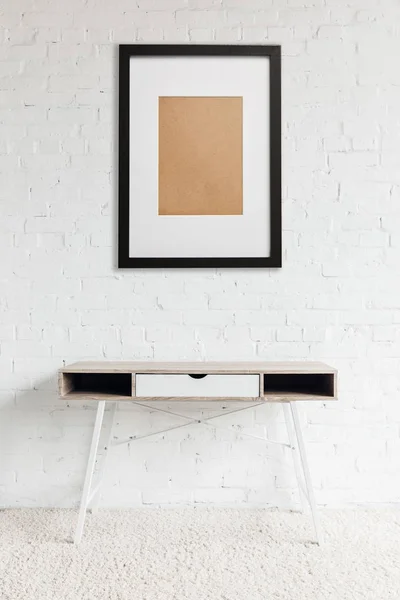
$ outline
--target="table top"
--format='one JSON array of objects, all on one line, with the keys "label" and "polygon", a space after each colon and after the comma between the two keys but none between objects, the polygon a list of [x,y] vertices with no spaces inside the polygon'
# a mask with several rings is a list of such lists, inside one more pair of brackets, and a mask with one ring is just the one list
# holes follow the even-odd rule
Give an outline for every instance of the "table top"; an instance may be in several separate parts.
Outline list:
[{"label": "table top", "polygon": [[336,369],[322,362],[314,361],[288,361],[284,362],[264,361],[211,362],[205,361],[187,361],[165,362],[143,361],[80,361],[64,367],[59,370],[60,373],[172,373],[268,373],[280,374],[337,373]]}]

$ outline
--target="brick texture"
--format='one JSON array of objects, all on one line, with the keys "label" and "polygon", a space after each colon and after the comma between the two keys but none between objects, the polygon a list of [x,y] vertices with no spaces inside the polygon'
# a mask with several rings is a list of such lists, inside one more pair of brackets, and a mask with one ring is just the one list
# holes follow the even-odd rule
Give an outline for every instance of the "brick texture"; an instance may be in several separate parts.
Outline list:
[{"label": "brick texture", "polygon": [[[400,9],[396,0],[112,0],[0,0],[0,261],[0,405],[0,499],[5,506],[71,506],[77,502],[94,418],[93,407],[68,406],[56,396],[56,371],[64,362],[82,359],[323,359],[339,369],[339,403],[304,405],[301,414],[319,504],[399,503],[400,435],[400,286],[399,282],[400,228],[400,85]],[[116,43],[155,42],[282,43],[283,53],[284,268],[276,271],[246,271],[124,272],[116,270]],[[195,426],[144,440],[116,446],[111,454],[103,504],[121,505],[200,502],[292,506],[297,499],[290,455],[275,446],[240,438],[240,428],[286,440],[280,407],[269,406],[223,419],[232,426],[232,433]],[[114,439],[121,442],[144,432],[162,430],[179,419],[125,405],[119,409]],[[207,414],[218,407],[190,407],[193,414]]]}]

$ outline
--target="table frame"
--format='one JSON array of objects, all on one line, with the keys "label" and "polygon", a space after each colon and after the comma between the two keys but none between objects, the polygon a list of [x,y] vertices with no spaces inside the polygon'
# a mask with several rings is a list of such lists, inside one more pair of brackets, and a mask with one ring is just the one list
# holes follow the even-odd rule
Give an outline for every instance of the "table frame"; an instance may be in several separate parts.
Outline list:
[{"label": "table frame", "polygon": [[[218,418],[272,402],[282,403],[289,443],[276,442],[261,436],[235,431],[237,435],[254,439],[270,444],[274,443],[291,448],[302,510],[309,504],[317,543],[322,544],[322,535],[297,405],[298,400],[335,400],[337,396],[337,371],[331,367],[319,362],[243,363],[211,363],[205,362],[187,363],[183,361],[178,363],[126,362],[90,362],[76,363],[60,370],[59,375],[60,396],[66,400],[97,401],[97,408],[74,540],[77,545],[81,541],[88,507],[96,511],[100,505],[102,483],[112,439],[113,429],[118,403],[128,401],[139,407],[183,418],[188,422],[158,431],[129,437],[127,443],[165,433],[194,424],[226,429],[215,422]],[[140,398],[135,396],[135,378],[137,373],[162,374],[172,373],[189,374],[258,374],[260,378],[259,398],[206,398],[202,397],[182,398],[163,397],[159,398]],[[180,401],[243,401],[245,405],[207,418],[198,419],[158,406],[157,400]],[[118,391],[104,391],[98,387],[93,391],[73,388],[80,376],[93,378],[97,374],[113,377],[117,374],[123,375],[126,387],[126,376],[131,375],[132,379],[122,393],[117,384]],[[104,452],[99,462],[97,483],[93,487],[93,479],[98,452],[107,401],[112,407],[106,424]],[[269,388],[270,376],[277,376],[275,387]],[[287,389],[282,389],[282,381],[287,383]]]},{"label": "table frame", "polygon": [[[311,477],[296,403],[292,402],[282,403],[288,436],[289,443],[274,442],[263,437],[241,432],[238,435],[277,444],[288,447],[292,452],[294,466],[302,509],[304,511],[308,502],[311,512],[317,543],[321,544],[323,540]],[[92,511],[96,512],[99,507],[103,479],[112,438],[112,434],[118,401],[110,402],[111,408],[106,434],[106,442],[102,459],[99,469],[97,485],[93,486],[93,478],[100,438],[105,412],[106,401],[98,401],[95,421],[80,505],[78,519],[74,539],[74,544],[79,544],[82,538],[87,511],[91,505]],[[135,405],[187,419],[187,423],[139,436],[131,436],[127,442],[143,439],[194,424],[210,425],[217,428],[226,429],[225,427],[218,427],[209,422],[217,418],[257,407],[265,403],[261,402],[230,411],[204,419],[197,419],[164,409],[133,401]]]}]

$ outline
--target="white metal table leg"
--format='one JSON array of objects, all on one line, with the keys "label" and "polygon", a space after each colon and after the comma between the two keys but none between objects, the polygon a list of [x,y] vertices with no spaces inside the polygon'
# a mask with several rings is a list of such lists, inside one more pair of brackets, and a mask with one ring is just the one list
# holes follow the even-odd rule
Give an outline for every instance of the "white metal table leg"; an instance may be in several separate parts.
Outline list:
[{"label": "white metal table leg", "polygon": [[93,497],[92,506],[92,512],[94,513],[98,511],[99,504],[101,496],[101,492],[103,477],[105,472],[109,450],[111,444],[113,428],[114,424],[117,407],[117,402],[112,402],[109,420],[108,427],[104,449],[104,453],[98,475],[99,481],[98,486],[95,493]]},{"label": "white metal table leg", "polygon": [[81,540],[88,503],[89,496],[91,487],[97,452],[101,430],[105,407],[105,401],[99,401],[98,404],[94,428],[87,466],[79,512],[78,521],[75,533],[74,541],[77,545]]},{"label": "white metal table leg", "polygon": [[298,445],[296,440],[296,436],[293,428],[293,424],[289,404],[285,402],[282,405],[285,419],[289,442],[290,443],[294,467],[298,486],[301,509],[304,513],[306,509],[306,500],[308,500],[307,495],[303,491],[304,486],[303,482],[300,462],[299,458]]},{"label": "white metal table leg", "polygon": [[318,545],[322,545],[322,534],[320,526],[312,483],[308,464],[304,442],[302,435],[300,421],[298,416],[297,407],[295,402],[290,402],[290,406],[300,455],[305,479],[309,503],[310,505]]}]

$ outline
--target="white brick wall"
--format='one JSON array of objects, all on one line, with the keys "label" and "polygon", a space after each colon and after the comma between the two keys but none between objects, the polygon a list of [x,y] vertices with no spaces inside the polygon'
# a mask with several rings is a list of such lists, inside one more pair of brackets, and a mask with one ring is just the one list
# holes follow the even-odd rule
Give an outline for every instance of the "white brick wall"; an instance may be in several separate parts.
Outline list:
[{"label": "white brick wall", "polygon": [[[0,341],[0,480],[1,504],[9,506],[73,505],[78,499],[94,416],[92,407],[67,406],[56,397],[56,370],[66,361],[95,358],[120,359],[323,359],[340,369],[338,404],[305,405],[301,414],[319,503],[333,505],[400,501],[398,478],[400,466],[400,295],[399,274],[400,252],[400,70],[400,8],[396,0],[67,0],[0,0],[0,244],[1,250]],[[276,271],[117,271],[116,266],[116,43],[159,42],[282,43],[283,51],[284,268]],[[110,461],[103,503],[116,506],[165,502],[265,503],[287,506],[297,499],[290,457],[280,448],[195,425],[150,439],[115,446]],[[117,414],[116,441],[164,428],[177,420],[124,405]],[[268,406],[227,419],[233,425],[282,440],[286,439],[280,407]],[[191,407],[192,413],[207,414],[217,407]]]}]

